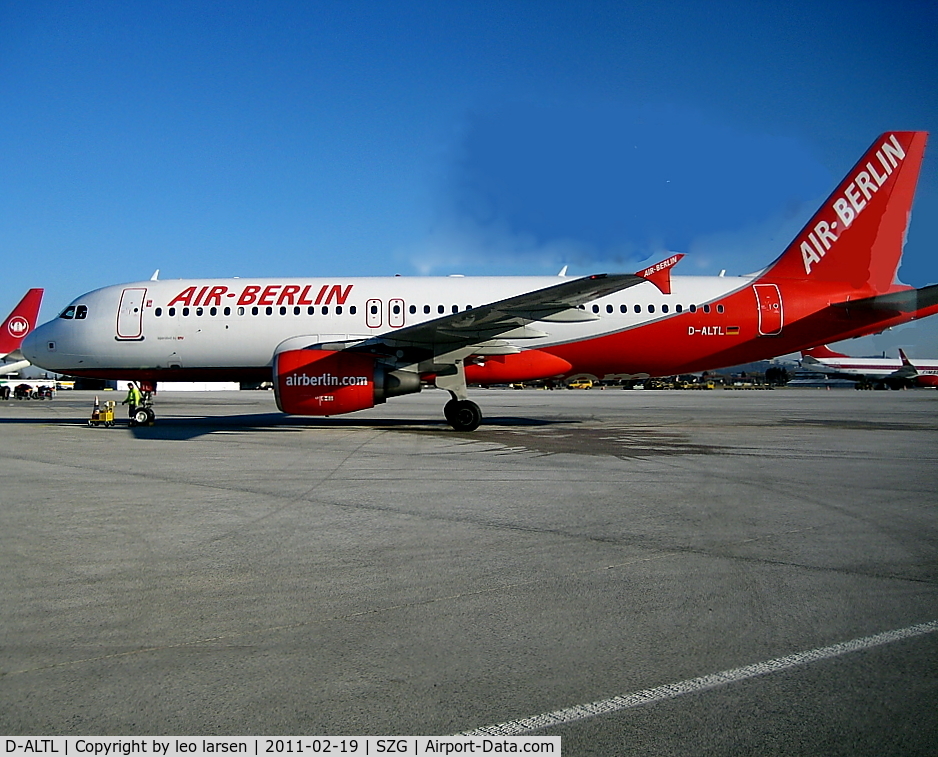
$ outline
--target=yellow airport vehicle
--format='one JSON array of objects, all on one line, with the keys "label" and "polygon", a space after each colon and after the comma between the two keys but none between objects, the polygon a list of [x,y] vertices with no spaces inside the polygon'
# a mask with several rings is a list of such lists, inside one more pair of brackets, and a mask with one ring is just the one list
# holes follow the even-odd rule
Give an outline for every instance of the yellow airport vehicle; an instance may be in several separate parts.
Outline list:
[{"label": "yellow airport vehicle", "polygon": [[114,417],[115,401],[106,401],[101,405],[96,401],[91,417],[88,421],[88,425],[94,427],[101,425],[105,427],[112,427],[114,424]]}]

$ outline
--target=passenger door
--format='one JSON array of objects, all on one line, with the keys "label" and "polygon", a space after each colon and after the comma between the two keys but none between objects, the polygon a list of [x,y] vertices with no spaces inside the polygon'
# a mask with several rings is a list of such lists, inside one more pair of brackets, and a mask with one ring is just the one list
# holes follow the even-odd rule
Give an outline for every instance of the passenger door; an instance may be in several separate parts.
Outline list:
[{"label": "passenger door", "polygon": [[773,336],[781,334],[783,326],[783,311],[781,295],[778,286],[774,284],[754,284],[753,288],[757,302],[758,314],[758,328],[760,336]]},{"label": "passenger door", "polygon": [[142,325],[143,305],[146,293],[146,288],[127,288],[122,291],[117,320],[117,339],[122,340],[143,340]]}]

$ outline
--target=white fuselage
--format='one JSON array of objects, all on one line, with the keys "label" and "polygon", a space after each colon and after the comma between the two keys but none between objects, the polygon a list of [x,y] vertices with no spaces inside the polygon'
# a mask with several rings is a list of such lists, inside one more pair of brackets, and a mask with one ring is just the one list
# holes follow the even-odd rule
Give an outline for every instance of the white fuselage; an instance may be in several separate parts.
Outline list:
[{"label": "white fuselage", "polygon": [[[893,375],[904,366],[900,358],[863,358],[842,356],[834,357],[814,357],[806,356],[802,361],[802,367],[808,370],[829,374],[838,374],[867,377],[871,379],[882,379]],[[921,361],[917,359],[910,361],[920,376],[931,376],[938,375],[938,361],[925,359]]]},{"label": "white fuselage", "polygon": [[[147,281],[101,288],[75,299],[58,318],[37,328],[25,346],[36,365],[62,372],[107,369],[219,369],[270,368],[277,350],[288,340],[293,346],[367,339],[489,302],[544,288],[564,280],[554,277],[377,277],[373,278],[173,280]],[[749,277],[672,277],[672,294],[666,295],[647,282],[584,305],[584,321],[535,323],[541,337],[508,339],[520,348],[537,348],[579,341],[636,327],[694,309],[750,284]]]}]

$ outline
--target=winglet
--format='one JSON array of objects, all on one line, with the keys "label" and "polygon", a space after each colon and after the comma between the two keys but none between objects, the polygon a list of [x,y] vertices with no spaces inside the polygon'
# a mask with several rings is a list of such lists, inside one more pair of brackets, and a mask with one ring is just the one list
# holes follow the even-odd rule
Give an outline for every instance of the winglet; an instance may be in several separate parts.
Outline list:
[{"label": "winglet", "polygon": [[655,285],[663,294],[668,295],[671,293],[670,280],[670,269],[680,261],[684,256],[683,254],[675,254],[646,269],[636,272],[635,275],[648,281]]}]

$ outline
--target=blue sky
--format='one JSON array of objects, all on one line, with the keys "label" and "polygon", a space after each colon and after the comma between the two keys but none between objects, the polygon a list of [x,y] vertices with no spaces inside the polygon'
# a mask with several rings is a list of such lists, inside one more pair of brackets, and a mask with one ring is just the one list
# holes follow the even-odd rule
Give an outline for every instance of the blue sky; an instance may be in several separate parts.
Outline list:
[{"label": "blue sky", "polygon": [[[145,279],[158,267],[162,277],[441,274],[552,274],[568,264],[572,274],[634,269],[665,250],[689,253],[677,273],[749,273],[773,259],[879,133],[893,128],[938,131],[938,7],[931,3],[580,2],[16,2],[1,0],[0,25],[0,250],[6,263],[0,283],[0,308],[10,307],[29,286],[45,286],[44,319],[83,291],[118,282]],[[938,136],[926,154],[900,279],[915,286],[938,282]],[[879,338],[875,348],[926,344],[921,328]]]}]

